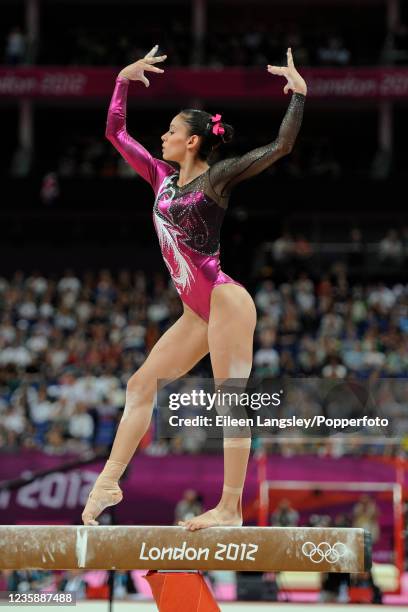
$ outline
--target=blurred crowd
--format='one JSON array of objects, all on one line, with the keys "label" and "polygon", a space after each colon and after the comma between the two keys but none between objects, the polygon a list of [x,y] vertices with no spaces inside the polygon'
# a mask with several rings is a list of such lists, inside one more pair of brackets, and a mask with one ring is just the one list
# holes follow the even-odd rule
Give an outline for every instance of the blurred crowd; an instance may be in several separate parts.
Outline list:
[{"label": "blurred crowd", "polygon": [[[374,545],[378,540],[380,536],[379,508],[374,498],[367,494],[363,494],[357,502],[350,508],[350,512],[339,513],[333,518],[329,515],[314,513],[309,515],[307,521],[303,526],[318,527],[352,527],[365,529],[371,534]],[[296,509],[288,498],[281,498],[271,513],[270,518],[270,523],[272,526],[293,527],[301,525],[300,514]]]},{"label": "blurred crowd", "polygon": [[[39,170],[43,170],[45,164],[54,171],[57,177],[63,179],[78,177],[87,178],[135,178],[135,172],[130,166],[105,139],[101,133],[87,135],[83,132],[75,137],[75,131],[70,136],[70,141],[64,144],[60,143],[60,147],[53,159],[46,162],[47,152],[42,158],[44,162]],[[282,176],[292,179],[319,178],[336,180],[351,173],[375,177],[375,154],[367,153],[367,159],[360,159],[359,163],[350,168],[342,153],[342,142],[337,143],[336,151],[328,138],[314,136],[312,140],[302,136],[291,156],[269,169],[268,173],[277,176]],[[238,137],[246,144],[232,143],[229,147],[228,156],[238,155],[265,144],[269,140],[264,131],[254,129],[247,140],[243,135]],[[135,136],[155,158],[162,158],[160,134],[151,129],[147,132],[139,131]],[[29,169],[20,149],[18,149],[12,159],[10,169],[11,176],[19,177],[27,174]],[[275,123],[271,121],[269,142],[274,139],[281,120],[277,119]],[[34,160],[34,166],[38,165],[38,160]],[[163,119],[163,133],[165,130],[165,124]]]},{"label": "blurred crowd", "polygon": [[11,282],[2,279],[0,283],[1,324],[0,329],[0,410],[3,418],[0,428],[1,444],[12,448],[16,444],[32,447],[37,445],[52,453],[89,448],[90,444],[104,448],[110,444],[118,420],[118,411],[123,409],[126,381],[142,362],[167,324],[182,313],[176,292],[168,288],[161,275],[154,279],[148,295],[146,276],[141,272],[131,275],[123,271],[115,281],[109,271],[102,271],[96,278],[89,274],[80,279],[70,272],[56,280],[34,274],[28,278],[17,272]]},{"label": "blurred crowd", "polygon": [[[136,173],[104,137],[104,117],[94,133],[89,133],[87,126],[78,133],[74,122],[68,138],[61,137],[58,141],[46,138],[36,147],[37,155],[19,146],[10,152],[7,170],[12,178],[24,178],[34,172],[42,175],[46,181],[51,173],[56,181],[75,178],[127,179],[137,177]],[[358,152],[348,151],[348,138],[343,134],[336,137],[302,134],[291,154],[266,169],[267,175],[291,180],[316,179],[331,180],[335,181],[352,176],[373,179],[384,179],[402,172],[399,163],[399,155],[394,158],[386,159],[387,155],[366,147]],[[271,142],[276,136],[283,114],[279,113],[276,117],[268,117],[268,133],[265,133],[265,125],[261,122],[247,135],[248,125],[237,125],[237,135],[224,151],[222,157],[230,157],[244,154],[253,149]],[[162,159],[160,134],[164,133],[168,116],[156,119],[149,130],[145,131],[139,115],[138,122],[135,129],[129,128],[129,132],[156,158]],[[156,126],[162,127],[160,132]],[[69,119],[74,120],[74,114]],[[215,163],[215,157],[210,163]]]},{"label": "blurred crowd", "polygon": [[294,48],[296,62],[300,66],[326,66],[375,65],[380,64],[403,65],[408,63],[408,28],[401,22],[387,33],[383,24],[381,33],[374,25],[362,45],[356,26],[352,28],[343,22],[333,27],[333,17],[325,23],[321,21],[313,27],[306,23],[298,25],[257,20],[252,12],[250,28],[245,20],[240,24],[231,20],[219,19],[210,17],[206,34],[201,47],[197,48],[194,44],[190,22],[173,16],[166,19],[166,28],[157,32],[157,25],[145,20],[143,35],[138,33],[136,45],[134,29],[130,30],[128,24],[117,24],[116,30],[106,24],[102,29],[90,24],[71,26],[62,34],[65,44],[59,46],[53,36],[30,42],[21,27],[16,26],[7,33],[4,42],[4,63],[12,65],[34,63],[58,65],[75,65],[120,66],[130,63],[143,56],[156,40],[160,41],[161,50],[168,55],[167,66],[186,66],[203,65],[215,68],[227,66],[263,66],[269,63],[281,63],[286,47]]},{"label": "blurred crowd", "polygon": [[[325,14],[315,8],[315,24],[307,11],[280,7],[280,18],[276,20],[270,9],[261,19],[251,10],[230,11],[229,6],[209,9],[207,28],[201,43],[193,41],[191,20],[187,12],[178,14],[161,8],[161,22],[146,2],[142,31],[135,33],[132,16],[127,21],[123,14],[127,7],[112,19],[112,11],[105,5],[97,16],[91,8],[83,7],[81,25],[67,13],[65,30],[55,35],[52,16],[44,13],[40,40],[32,40],[17,20],[15,27],[0,30],[0,36],[3,40],[3,60],[6,65],[112,66],[121,67],[143,57],[156,41],[160,46],[158,53],[167,53],[166,65],[177,67],[205,66],[218,69],[228,66],[265,67],[268,63],[281,65],[285,60],[287,47],[292,47],[297,66],[335,67],[389,65],[408,65],[408,29],[404,12],[396,25],[387,31],[385,16],[367,6],[366,11],[350,6],[350,15],[341,7],[333,7],[333,12]],[[321,177],[337,179],[350,174],[376,179],[388,178],[394,171],[400,173],[406,169],[396,141],[394,151],[370,150],[365,137],[359,132],[363,149],[350,147],[348,134],[351,129],[348,125],[329,138],[312,128],[308,143],[304,131],[288,162],[278,166],[278,171],[292,178]],[[95,136],[83,129],[81,135],[67,142],[61,137],[61,149],[50,153],[52,165],[35,169],[41,173],[54,171],[60,177],[84,176],[91,177],[124,177],[133,176],[129,168],[102,139],[100,125]],[[39,161],[47,157],[47,153],[25,149],[21,145],[13,151],[10,171],[13,177],[25,177]],[[136,135],[154,155],[160,156],[160,136],[140,133]],[[358,127],[369,126],[369,112]],[[249,142],[256,146],[256,133]],[[44,146],[54,147],[43,140]],[[262,144],[265,137],[262,126]]]},{"label": "blurred crowd", "polygon": [[382,376],[406,376],[408,372],[407,317],[408,296],[407,287],[402,285],[388,287],[381,283],[366,287],[360,286],[349,287],[346,277],[340,278],[336,286],[327,276],[315,284],[305,273],[292,284],[284,282],[277,288],[271,280],[264,281],[255,294],[255,301],[259,310],[258,327],[259,348],[255,351],[254,360],[255,367],[271,376],[282,374],[345,378],[350,371],[360,377],[368,377],[375,370]]},{"label": "blurred crowd", "polygon": [[[41,570],[5,570],[0,572],[0,587],[3,591],[21,593],[45,593],[51,595],[63,594],[72,595],[76,601],[85,600],[104,600],[109,599],[109,572],[105,570],[92,570],[88,571],[78,570],[61,571]],[[139,570],[131,571],[116,571],[113,584],[114,597],[119,599],[136,600],[140,599],[145,600],[150,598],[143,587],[143,572]],[[60,599],[60,605],[68,605],[68,599],[66,604]],[[54,602],[59,600],[53,599]]]},{"label": "blurred crowd", "polygon": [[[171,281],[159,274],[149,280],[141,270],[133,274],[123,271],[115,276],[108,270],[102,270],[97,274],[87,273],[80,277],[69,271],[59,278],[47,277],[37,273],[27,276],[18,271],[11,280],[0,278],[0,448],[12,450],[18,447],[39,448],[54,454],[91,448],[106,449],[111,443],[123,408],[127,380],[142,363],[158,338],[182,313],[181,303]],[[258,321],[255,339],[253,374],[259,378],[315,376],[343,380],[352,377],[368,380],[372,376],[402,379],[408,375],[408,287],[401,284],[387,287],[384,283],[351,286],[341,269],[337,276],[313,279],[305,271],[295,280],[277,285],[269,279],[258,282],[253,293],[258,312]],[[407,392],[403,386],[385,388],[381,396],[392,418],[392,434],[408,435]],[[203,360],[192,373],[211,377],[210,362]],[[145,452],[167,452],[167,448],[152,447]],[[180,450],[197,451],[196,441],[191,445]]]},{"label": "blurred crowd", "polygon": [[[385,231],[381,228],[363,231],[358,227],[352,227],[347,234],[333,224],[330,230],[320,230],[317,234],[321,238],[313,242],[305,234],[298,231],[285,231],[273,241],[261,242],[257,247],[253,261],[253,277],[271,277],[292,280],[301,273],[313,276],[318,268],[319,262],[323,262],[327,273],[322,280],[326,281],[332,273],[338,280],[338,284],[348,292],[352,283],[347,275],[354,271],[360,279],[364,272],[374,272],[381,275],[387,270],[393,272],[405,270],[408,263],[408,226],[403,225],[399,230],[392,228]],[[355,296],[363,290],[358,284],[352,288]],[[266,286],[273,294],[273,286],[268,284]],[[327,286],[330,296],[332,290]]]},{"label": "blurred crowd", "polygon": [[[123,66],[141,58],[155,41],[160,43],[159,53],[167,53],[167,66],[192,66],[199,64],[217,69],[227,66],[263,66],[284,63],[287,46],[292,46],[297,66],[337,67],[346,66],[408,65],[408,28],[402,21],[387,34],[383,15],[367,30],[370,21],[359,16],[351,26],[343,14],[338,23],[335,15],[319,16],[318,24],[302,23],[287,15],[282,21],[273,19],[269,13],[263,20],[255,17],[252,10],[249,23],[243,18],[239,24],[233,14],[229,20],[209,14],[207,31],[201,46],[193,44],[190,20],[185,17],[163,14],[162,18],[166,25],[164,30],[157,25],[157,15],[145,17],[144,30],[136,36],[121,14],[119,21],[110,22],[111,15],[97,16],[102,26],[95,24],[90,16],[84,18],[85,25],[70,24],[67,15],[67,26],[58,38],[51,34],[34,44],[18,25],[4,33],[4,62],[9,65],[40,64],[56,65]],[[350,121],[356,121],[347,110],[339,116],[328,118],[332,128],[329,136],[318,131],[319,113],[308,135],[306,124],[291,155],[271,171],[292,179],[315,178],[341,179],[350,175],[382,180],[394,174],[405,172],[404,157],[396,136],[393,151],[378,150],[363,134],[363,130],[374,130],[369,112],[364,113],[364,121],[359,116],[356,126],[360,135],[360,147],[349,147]],[[12,177],[24,177],[34,170],[48,178],[48,173],[55,172],[57,178],[82,177],[113,177],[126,178],[134,175],[131,169],[119,156],[110,143],[104,142],[102,118],[93,134],[85,124],[78,131],[75,120],[67,116],[69,138],[65,138],[61,126],[59,139],[46,140],[47,129],[42,129],[40,121],[37,128],[43,135],[33,150],[12,144],[6,165]],[[148,122],[149,130],[142,129],[134,134],[154,156],[161,157],[160,134],[164,131],[166,118],[159,132],[153,124],[160,123],[160,118]],[[264,125],[251,122],[250,137],[244,138],[244,151],[266,143]],[[365,36],[362,42],[359,25],[364,28]],[[55,115],[54,122],[66,123],[59,118]],[[241,126],[237,125],[237,134],[241,138]],[[309,126],[312,115],[308,114]]]}]

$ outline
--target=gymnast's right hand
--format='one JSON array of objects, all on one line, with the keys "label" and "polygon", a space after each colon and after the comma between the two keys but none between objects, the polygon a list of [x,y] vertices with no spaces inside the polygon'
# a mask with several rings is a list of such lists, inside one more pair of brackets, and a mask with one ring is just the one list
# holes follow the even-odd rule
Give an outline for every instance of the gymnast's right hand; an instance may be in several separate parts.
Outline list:
[{"label": "gymnast's right hand", "polygon": [[151,84],[144,74],[145,71],[157,72],[163,74],[164,70],[153,65],[166,59],[168,55],[154,56],[158,49],[158,45],[155,45],[144,57],[144,58],[133,63],[121,70],[118,76],[126,78],[130,80],[139,80],[143,82],[147,88]]}]

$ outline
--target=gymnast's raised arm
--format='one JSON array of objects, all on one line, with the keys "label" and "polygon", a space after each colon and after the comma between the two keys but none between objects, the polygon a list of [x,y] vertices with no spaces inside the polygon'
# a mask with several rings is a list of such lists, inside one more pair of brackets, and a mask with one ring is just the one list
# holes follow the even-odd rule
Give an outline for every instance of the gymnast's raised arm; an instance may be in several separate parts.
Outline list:
[{"label": "gymnast's raised arm", "polygon": [[280,127],[277,138],[268,144],[248,152],[240,157],[222,160],[212,166],[209,177],[213,190],[223,197],[228,195],[232,187],[241,181],[256,175],[264,170],[277,160],[290,152],[294,145],[302,122],[304,105],[307,89],[306,83],[294,66],[290,47],[287,52],[288,64],[286,67],[267,66],[268,71],[274,74],[286,77],[287,83],[284,88],[285,95],[292,89],[293,94],[289,105]]},{"label": "gymnast's raised arm", "polygon": [[139,60],[123,69],[118,75],[114,91],[109,108],[105,135],[136,172],[140,175],[154,187],[156,182],[157,166],[161,162],[157,160],[138,142],[129,135],[126,128],[126,108],[129,80],[141,80],[148,88],[150,83],[143,72],[148,71],[161,73],[165,71],[153,65],[165,60],[167,56],[155,56],[158,46],[156,45],[143,59]]}]

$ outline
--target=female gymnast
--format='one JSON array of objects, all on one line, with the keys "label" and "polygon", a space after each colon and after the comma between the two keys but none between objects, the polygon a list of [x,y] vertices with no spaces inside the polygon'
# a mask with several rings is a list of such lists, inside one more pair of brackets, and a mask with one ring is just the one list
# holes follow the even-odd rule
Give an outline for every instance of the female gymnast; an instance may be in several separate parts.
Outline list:
[{"label": "female gymnast", "polygon": [[[166,55],[156,56],[158,44],[144,58],[126,67],[119,73],[108,113],[106,136],[134,169],[152,186],[155,195],[153,218],[164,260],[183,303],[183,314],[159,339],[143,364],[128,381],[124,413],[118,428],[109,459],[94,485],[82,514],[84,524],[97,525],[96,517],[107,507],[119,503],[123,495],[118,483],[150,423],[158,379],[174,380],[186,374],[209,352],[215,383],[232,378],[247,381],[252,365],[253,338],[256,322],[256,310],[253,300],[245,288],[221,270],[219,236],[231,189],[245,179],[255,176],[292,150],[301,125],[307,85],[295,68],[290,47],[287,52],[287,67],[266,66],[269,73],[287,78],[283,93],[294,92],[275,140],[242,156],[221,160],[210,166],[208,162],[211,153],[222,143],[231,140],[233,129],[223,122],[220,114],[212,115],[201,110],[189,109],[181,111],[172,119],[168,131],[162,135],[163,160],[156,159],[126,132],[126,105],[129,80],[142,81],[147,88],[150,84],[144,72],[164,73],[163,69],[154,65],[166,60]],[[190,530],[221,525],[242,526],[241,501],[251,443],[250,437],[224,437],[224,485],[220,500],[215,508],[179,524]],[[169,161],[178,163],[178,171],[171,165]]]}]

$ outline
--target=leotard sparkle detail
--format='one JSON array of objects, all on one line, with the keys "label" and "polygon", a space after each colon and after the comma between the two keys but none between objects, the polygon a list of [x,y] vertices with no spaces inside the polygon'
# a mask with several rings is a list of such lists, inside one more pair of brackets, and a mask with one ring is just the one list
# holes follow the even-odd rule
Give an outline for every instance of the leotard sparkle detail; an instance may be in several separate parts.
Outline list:
[{"label": "leotard sparkle detail", "polygon": [[164,260],[180,297],[195,313],[208,322],[212,289],[219,284],[231,283],[243,286],[222,271],[220,265],[220,231],[232,187],[243,180],[255,176],[291,150],[301,126],[305,96],[294,93],[275,141],[238,157],[218,161],[206,171],[182,187],[178,186],[179,173],[167,162],[155,158],[139,143],[128,134],[126,128],[126,105],[129,80],[118,76],[108,113],[106,136],[137,173],[150,183],[155,193],[155,200],[153,208],[153,219]]}]

